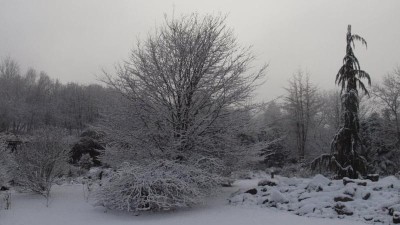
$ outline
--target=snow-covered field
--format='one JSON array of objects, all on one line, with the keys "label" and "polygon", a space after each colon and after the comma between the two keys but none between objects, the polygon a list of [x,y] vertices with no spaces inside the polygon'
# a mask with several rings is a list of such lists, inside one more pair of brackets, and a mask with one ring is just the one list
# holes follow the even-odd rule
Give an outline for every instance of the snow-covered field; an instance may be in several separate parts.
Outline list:
[{"label": "snow-covered field", "polygon": [[104,225],[142,224],[145,225],[211,225],[215,224],[220,225],[237,225],[252,224],[256,225],[260,224],[277,225],[293,224],[300,225],[314,225],[321,224],[330,225],[362,224],[351,220],[310,218],[297,216],[289,213],[268,208],[262,208],[254,206],[235,206],[229,205],[227,200],[231,194],[235,192],[239,189],[244,190],[257,185],[258,179],[251,180],[240,180],[234,183],[233,187],[221,189],[221,193],[216,196],[208,198],[203,205],[188,209],[171,212],[143,214],[138,216],[128,213],[109,211],[105,212],[104,208],[98,207],[94,207],[84,199],[82,186],[78,184],[57,186],[54,187],[49,208],[45,206],[45,198],[36,195],[17,193],[12,195],[12,202],[11,209],[7,210],[0,210],[0,225]]}]

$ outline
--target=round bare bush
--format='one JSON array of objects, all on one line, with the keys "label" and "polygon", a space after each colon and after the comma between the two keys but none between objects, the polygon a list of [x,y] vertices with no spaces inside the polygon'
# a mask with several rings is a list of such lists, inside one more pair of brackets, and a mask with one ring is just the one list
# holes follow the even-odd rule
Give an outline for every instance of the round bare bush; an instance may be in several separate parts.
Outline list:
[{"label": "round bare bush", "polygon": [[174,161],[162,160],[157,160],[155,162],[142,166],[125,163],[114,173],[109,176],[103,183],[96,193],[97,204],[112,209],[127,211],[152,211],[169,210],[182,207],[187,207],[199,203],[204,196],[217,188],[219,181],[219,177],[211,174],[193,166],[179,163]]}]

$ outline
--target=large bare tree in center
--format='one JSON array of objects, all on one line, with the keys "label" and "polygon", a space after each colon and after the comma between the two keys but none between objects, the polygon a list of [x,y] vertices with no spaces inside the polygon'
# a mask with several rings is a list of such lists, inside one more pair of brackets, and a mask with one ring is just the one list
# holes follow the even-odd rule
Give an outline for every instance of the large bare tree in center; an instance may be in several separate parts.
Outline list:
[{"label": "large bare tree in center", "polygon": [[156,147],[163,151],[168,148],[183,152],[191,151],[199,142],[199,137],[211,136],[226,128],[219,122],[244,106],[249,99],[259,80],[264,74],[266,65],[259,70],[249,72],[254,59],[249,47],[240,47],[232,31],[225,24],[225,17],[208,15],[203,17],[196,14],[192,14],[178,19],[165,19],[165,23],[143,42],[138,44],[132,52],[129,60],[118,67],[116,76],[107,75],[107,82],[129,99],[139,108],[137,118],[141,119],[144,128],[150,130],[152,140]]}]

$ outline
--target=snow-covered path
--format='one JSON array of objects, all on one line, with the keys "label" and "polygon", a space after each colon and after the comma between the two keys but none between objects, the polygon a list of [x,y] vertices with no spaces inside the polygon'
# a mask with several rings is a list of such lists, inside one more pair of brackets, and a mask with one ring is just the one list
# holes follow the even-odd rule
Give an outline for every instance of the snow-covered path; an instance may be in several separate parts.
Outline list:
[{"label": "snow-covered path", "polygon": [[241,225],[256,225],[260,224],[277,225],[293,224],[300,225],[315,225],[319,224],[330,225],[363,224],[348,220],[341,220],[309,218],[296,216],[286,212],[275,211],[271,209],[253,207],[249,208],[227,205],[226,199],[232,193],[241,188],[253,187],[257,184],[257,180],[243,180],[235,182],[234,187],[221,189],[224,191],[216,197],[211,198],[203,205],[188,209],[162,213],[152,214],[144,214],[139,216],[135,216],[131,214],[119,212],[104,212],[104,209],[98,207],[94,208],[91,204],[85,202],[81,185],[70,185],[56,186],[53,190],[53,196],[48,209],[45,205],[45,201],[42,197],[29,194],[17,194],[13,195],[11,210],[0,210],[0,225],[123,225],[127,224],[154,225]]}]

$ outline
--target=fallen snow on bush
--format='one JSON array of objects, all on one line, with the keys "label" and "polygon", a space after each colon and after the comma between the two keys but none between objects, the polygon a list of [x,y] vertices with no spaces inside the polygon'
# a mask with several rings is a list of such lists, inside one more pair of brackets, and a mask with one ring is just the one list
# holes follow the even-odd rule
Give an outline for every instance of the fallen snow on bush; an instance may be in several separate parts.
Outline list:
[{"label": "fallen snow on bush", "polygon": [[235,205],[254,205],[288,211],[300,216],[327,218],[345,218],[372,223],[392,223],[393,219],[393,214],[400,210],[400,182],[396,177],[392,176],[384,178],[377,182],[373,182],[368,180],[353,180],[345,178],[344,180],[331,180],[321,175],[317,175],[312,179],[306,179],[279,177],[279,176],[274,179],[268,179],[260,180],[257,187],[250,189],[241,190],[233,194],[229,199],[230,204]]},{"label": "fallen snow on bush", "polygon": [[96,193],[97,204],[110,209],[115,209],[125,211],[154,211],[169,210],[184,207],[192,206],[200,202],[208,194],[214,192],[217,188],[220,181],[219,176],[214,175],[193,166],[187,165],[165,160],[159,160],[144,166],[133,165],[126,163],[118,170],[103,181],[101,186]]}]

